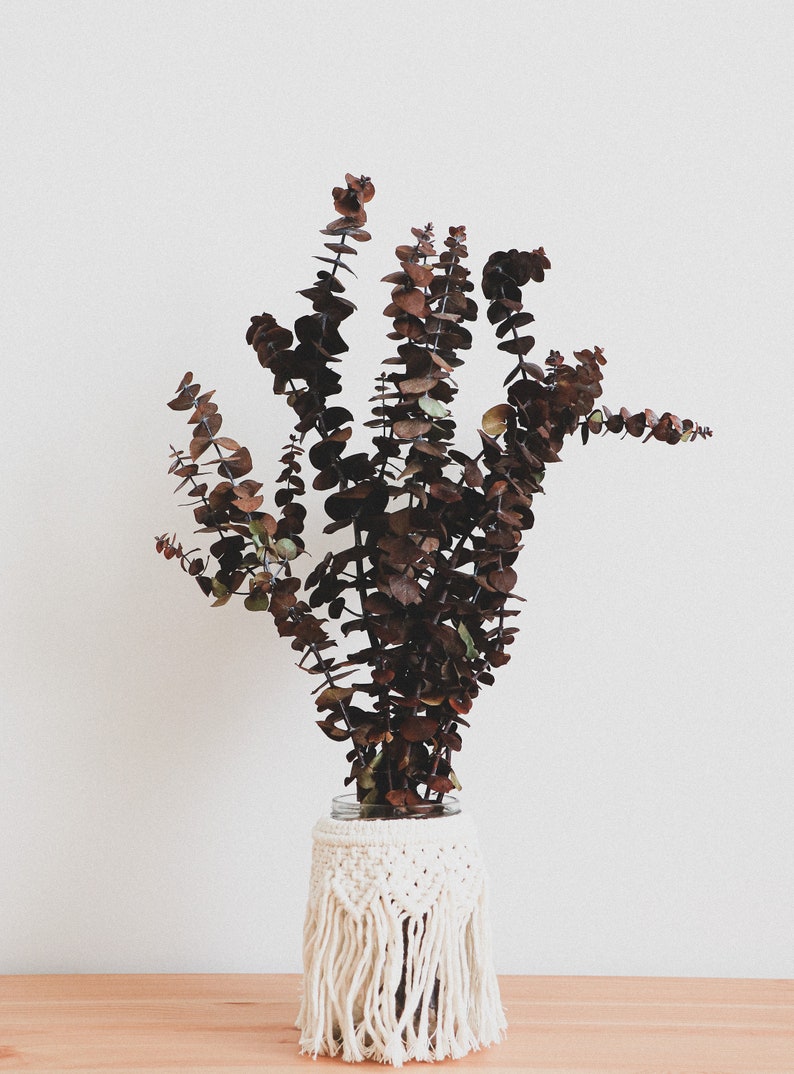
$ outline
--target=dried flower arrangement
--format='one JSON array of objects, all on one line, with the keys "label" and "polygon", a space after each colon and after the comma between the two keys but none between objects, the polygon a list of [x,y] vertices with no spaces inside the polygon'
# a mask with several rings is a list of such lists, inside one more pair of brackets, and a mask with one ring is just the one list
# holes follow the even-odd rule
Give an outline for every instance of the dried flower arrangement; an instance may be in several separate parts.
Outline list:
[{"label": "dried flower arrangement", "polygon": [[[193,431],[188,451],[172,450],[170,470],[190,496],[200,533],[215,535],[207,561],[165,533],[156,539],[157,550],[180,564],[217,607],[239,594],[250,611],[270,611],[278,630],[301,655],[299,664],[320,679],[315,700],[324,734],[349,745],[350,776],[360,803],[389,805],[395,816],[427,809],[460,785],[451,763],[474,699],[493,679],[493,669],[506,663],[515,634],[516,564],[524,532],[533,526],[533,496],[541,491],[547,464],[558,461],[566,437],[614,433],[674,444],[712,435],[709,429],[667,413],[612,411],[599,404],[604,356],[601,349],[576,351],[572,362],[553,350],[542,366],[526,360],[535,338],[522,332],[535,318],[523,307],[522,286],[542,281],[551,264],[543,249],[498,251],[487,258],[481,286],[499,349],[515,361],[505,380],[506,398],[483,414],[479,453],[473,458],[454,446],[455,371],[473,339],[466,325],[477,317],[463,227],[451,227],[438,254],[432,226],[411,229],[413,241],[395,249],[399,268],[383,278],[393,288],[385,314],[392,322],[397,355],[386,359],[373,399],[372,450],[346,454],[354,415],[332,401],[342,388],[334,365],[347,349],[339,327],[355,310],[340,278],[358,242],[369,240],[365,206],[375,194],[369,177],[346,175],[346,186],[332,190],[337,218],[322,230],[328,252],[313,284],[299,293],[311,302],[313,312],[297,319],[292,333],[267,313],[253,317],[246,338],[297,416],[294,433],[283,450],[273,513],[267,513],[248,449],[220,432],[223,417],[211,396],[186,372],[169,407],[188,412]],[[326,533],[350,529],[349,547],[325,555],[301,582],[293,568],[305,553],[302,460],[305,453],[316,474],[311,487],[325,494]],[[340,656],[340,641],[329,632],[329,619],[338,622],[340,636],[363,635],[363,646]],[[210,488],[209,470],[221,479]]]}]

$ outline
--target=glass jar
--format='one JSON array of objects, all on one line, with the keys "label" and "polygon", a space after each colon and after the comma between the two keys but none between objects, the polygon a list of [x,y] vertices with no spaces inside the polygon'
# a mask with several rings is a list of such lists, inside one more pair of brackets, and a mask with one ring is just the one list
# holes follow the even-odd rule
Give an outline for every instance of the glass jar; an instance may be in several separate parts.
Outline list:
[{"label": "glass jar", "polygon": [[461,811],[461,804],[457,798],[446,796],[443,801],[423,801],[420,806],[396,807],[388,803],[366,804],[358,801],[355,794],[339,795],[332,799],[331,816],[333,820],[368,820],[425,819],[458,815]]},{"label": "glass jar", "polygon": [[[399,810],[389,804],[364,805],[352,794],[339,796],[312,829],[312,861],[304,941],[304,984],[298,1021],[303,1052],[315,1055],[338,1055],[349,1062],[373,1059],[398,1066],[407,1060],[428,1061],[459,1057],[474,1048],[498,1042],[505,1024],[492,957],[486,909],[486,874],[473,821],[455,799],[423,801],[417,811]],[[427,823],[402,823],[411,819]]]}]

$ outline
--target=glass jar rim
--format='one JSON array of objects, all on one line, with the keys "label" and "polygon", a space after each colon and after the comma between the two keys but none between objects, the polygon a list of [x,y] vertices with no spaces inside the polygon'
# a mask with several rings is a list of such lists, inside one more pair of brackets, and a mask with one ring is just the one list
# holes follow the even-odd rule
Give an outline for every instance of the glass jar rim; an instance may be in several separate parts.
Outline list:
[{"label": "glass jar rim", "polygon": [[331,818],[341,820],[418,820],[457,815],[461,812],[461,805],[458,798],[446,794],[442,801],[423,801],[420,806],[401,808],[385,803],[370,805],[360,802],[355,794],[347,794],[333,797],[331,807]]}]

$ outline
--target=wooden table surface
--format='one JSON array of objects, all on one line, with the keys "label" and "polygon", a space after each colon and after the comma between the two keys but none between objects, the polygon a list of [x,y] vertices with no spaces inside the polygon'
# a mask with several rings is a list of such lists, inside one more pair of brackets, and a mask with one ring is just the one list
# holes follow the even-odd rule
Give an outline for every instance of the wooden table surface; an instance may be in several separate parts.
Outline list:
[{"label": "wooden table surface", "polygon": [[[325,1057],[314,1062],[297,1052],[297,1031],[292,1027],[300,984],[299,975],[185,975],[0,976],[0,1072],[78,1071],[82,1074],[162,1074],[175,1071],[293,1074],[332,1070],[389,1069],[371,1062],[351,1066]],[[508,1037],[501,1045],[435,1066],[411,1064],[404,1068],[541,1072],[559,1074],[794,1074],[794,981],[645,978],[512,977],[499,978],[509,1023]]]}]

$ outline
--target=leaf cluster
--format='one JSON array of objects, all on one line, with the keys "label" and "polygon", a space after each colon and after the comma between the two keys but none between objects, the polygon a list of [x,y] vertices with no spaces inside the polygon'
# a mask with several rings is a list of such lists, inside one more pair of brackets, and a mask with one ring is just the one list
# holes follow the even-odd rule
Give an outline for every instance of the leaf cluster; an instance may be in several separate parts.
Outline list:
[{"label": "leaf cluster", "polygon": [[[480,451],[472,456],[455,447],[455,374],[473,341],[469,327],[478,317],[464,227],[452,227],[438,244],[431,224],[411,229],[411,240],[395,248],[396,268],[382,279],[391,288],[385,311],[395,349],[376,380],[370,420],[372,450],[348,454],[354,415],[333,400],[342,388],[336,365],[348,348],[339,329],[356,308],[346,296],[342,278],[359,242],[370,240],[365,207],[376,193],[369,177],[347,174],[346,184],[331,191],[337,217],[320,232],[328,239],[314,283],[299,292],[312,306],[288,331],[268,312],[252,317],[246,339],[295,414],[295,428],[283,453],[271,510],[267,512],[248,449],[219,433],[223,421],[212,396],[185,374],[170,407],[187,412],[194,431],[187,451],[172,450],[171,471],[189,496],[199,533],[213,535],[206,560],[163,533],[156,550],[180,563],[217,607],[242,594],[246,609],[271,613],[280,635],[289,638],[303,668],[318,677],[315,699],[321,731],[348,746],[349,782],[365,804],[389,803],[396,814],[420,808],[460,786],[453,764],[474,700],[510,656],[519,602],[517,562],[548,465],[558,461],[567,437],[618,434],[676,444],[712,435],[709,429],[668,412],[611,410],[599,403],[605,358],[600,348],[576,351],[570,361],[554,350],[541,364],[528,359],[536,340],[526,330],[535,318],[524,307],[523,287],[542,282],[551,265],[544,249],[495,251],[484,265],[480,287],[499,350],[512,362],[504,381],[504,401],[485,411],[479,431]],[[326,553],[300,581],[293,569],[305,550],[304,462],[312,468],[311,488],[323,498],[327,533],[349,531],[343,550]]]}]

